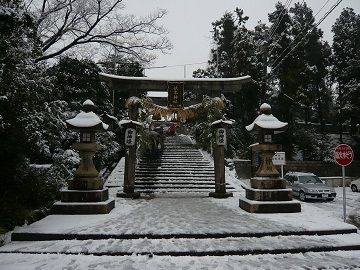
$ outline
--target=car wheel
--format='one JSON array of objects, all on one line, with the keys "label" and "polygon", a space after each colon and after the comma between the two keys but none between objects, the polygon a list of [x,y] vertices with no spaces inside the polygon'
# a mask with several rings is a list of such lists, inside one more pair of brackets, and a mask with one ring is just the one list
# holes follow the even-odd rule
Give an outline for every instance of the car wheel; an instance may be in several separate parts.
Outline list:
[{"label": "car wheel", "polygon": [[358,191],[357,186],[353,184],[352,186],[351,184],[351,189],[353,192],[357,192]]},{"label": "car wheel", "polygon": [[302,191],[300,191],[299,196],[299,197],[301,201],[305,201],[306,199],[305,193]]}]

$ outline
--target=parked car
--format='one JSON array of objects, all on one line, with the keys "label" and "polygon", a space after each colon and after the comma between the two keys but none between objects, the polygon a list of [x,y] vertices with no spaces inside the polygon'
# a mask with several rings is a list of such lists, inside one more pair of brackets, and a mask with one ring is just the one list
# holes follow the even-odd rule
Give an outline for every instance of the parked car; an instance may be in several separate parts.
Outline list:
[{"label": "parked car", "polygon": [[336,197],[336,193],[333,187],[330,187],[323,183],[319,177],[312,173],[296,172],[288,172],[284,177],[287,182],[287,185],[292,189],[294,197],[299,197],[300,201],[304,201],[308,199],[315,200],[323,200],[332,201]]},{"label": "parked car", "polygon": [[359,178],[355,180],[353,180],[350,184],[351,189],[353,192],[357,192],[360,191],[360,178]]}]

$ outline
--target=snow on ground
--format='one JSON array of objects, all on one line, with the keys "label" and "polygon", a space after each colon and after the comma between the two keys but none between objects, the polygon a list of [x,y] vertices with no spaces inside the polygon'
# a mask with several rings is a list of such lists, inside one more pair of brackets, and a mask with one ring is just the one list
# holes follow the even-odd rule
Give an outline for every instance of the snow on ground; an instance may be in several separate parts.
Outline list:
[{"label": "snow on ground", "polygon": [[182,256],[178,257],[162,256],[92,256],[53,254],[0,254],[1,262],[0,269],[7,270],[24,270],[35,269],[40,270],[44,269],[59,270],[75,270],[92,269],[100,270],[104,269],[131,270],[129,269],[165,270],[174,269],[201,270],[249,269],[269,270],[290,269],[296,270],[305,269],[360,269],[360,251],[338,251],[334,252],[311,252],[303,254],[288,254],[272,255],[268,254],[262,255],[232,256],[212,256],[198,257]]},{"label": "snow on ground", "polygon": [[105,187],[118,187],[123,185],[124,174],[125,158],[121,158],[121,159],[111,173],[107,179],[105,183]]},{"label": "snow on ground", "polygon": [[192,238],[172,238],[168,239],[156,238],[120,239],[116,239],[112,238],[108,239],[69,240],[47,241],[15,241],[7,245],[0,248],[0,252],[33,253],[46,253],[53,254],[64,253],[68,254],[117,255],[148,254],[153,253],[163,255],[175,254],[182,255],[190,251],[193,255],[205,252],[215,254],[222,252],[222,255],[234,252],[235,250],[238,254],[249,254],[249,250],[256,251],[259,253],[267,253],[271,251],[277,252],[279,249],[284,250],[292,250],[300,248],[309,250],[315,248],[327,247],[352,246],[360,244],[360,234],[354,233],[341,235],[327,235],[323,236],[315,235],[304,235],[276,236],[275,241],[274,236],[252,237],[237,237],[211,238],[198,239]]},{"label": "snow on ground", "polygon": [[[154,196],[148,196],[143,199],[135,200],[116,198],[116,208],[107,215],[82,215],[81,217],[74,215],[51,215],[29,226],[17,229],[16,232],[28,232],[86,234],[132,234],[136,233],[153,234],[194,233],[202,234],[215,232],[224,233],[240,232],[244,233],[253,232],[265,232],[289,230],[293,231],[308,230],[346,229],[354,227],[349,224],[343,223],[338,207],[333,207],[320,202],[326,207],[320,207],[313,203],[302,203],[302,213],[274,214],[250,214],[239,208],[239,195],[244,195],[244,191],[240,186],[244,183],[235,177],[235,172],[227,170],[227,181],[236,187],[233,198],[221,200],[208,197],[208,193],[159,193]],[[123,177],[121,173],[124,163],[122,159],[109,177],[107,183],[114,183],[119,182],[121,187]],[[123,187],[110,188],[112,196]],[[337,201],[341,199],[336,197]]]}]

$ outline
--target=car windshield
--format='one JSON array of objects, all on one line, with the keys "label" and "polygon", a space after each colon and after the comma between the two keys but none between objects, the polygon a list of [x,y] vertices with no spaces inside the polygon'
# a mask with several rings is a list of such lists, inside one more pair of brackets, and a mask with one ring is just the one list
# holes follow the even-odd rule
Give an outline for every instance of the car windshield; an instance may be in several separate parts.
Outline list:
[{"label": "car windshield", "polygon": [[316,176],[314,175],[307,175],[305,176],[298,176],[299,180],[300,183],[305,184],[309,184],[307,183],[314,184],[318,184],[323,182]]}]

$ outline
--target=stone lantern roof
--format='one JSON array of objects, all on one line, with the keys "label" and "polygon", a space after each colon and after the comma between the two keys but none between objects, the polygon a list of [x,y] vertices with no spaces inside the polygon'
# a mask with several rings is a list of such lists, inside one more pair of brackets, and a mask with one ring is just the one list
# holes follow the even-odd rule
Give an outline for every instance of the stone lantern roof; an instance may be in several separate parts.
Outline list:
[{"label": "stone lantern roof", "polygon": [[254,122],[247,126],[246,127],[247,131],[260,130],[274,130],[276,134],[277,133],[280,133],[284,131],[287,127],[288,123],[279,121],[276,117],[271,114],[271,107],[268,103],[263,103],[260,107],[260,114],[254,121]]},{"label": "stone lantern roof", "polygon": [[227,120],[219,119],[221,120],[217,120],[211,123],[210,125],[211,127],[216,126],[231,126],[235,123],[234,122],[233,120]]},{"label": "stone lantern roof", "polygon": [[91,100],[87,99],[83,104],[83,107],[84,111],[82,111],[73,118],[68,120],[66,120],[67,125],[69,128],[77,130],[82,129],[103,130],[107,130],[108,126],[108,125],[102,122],[102,120],[91,110],[94,108],[94,104]]}]

